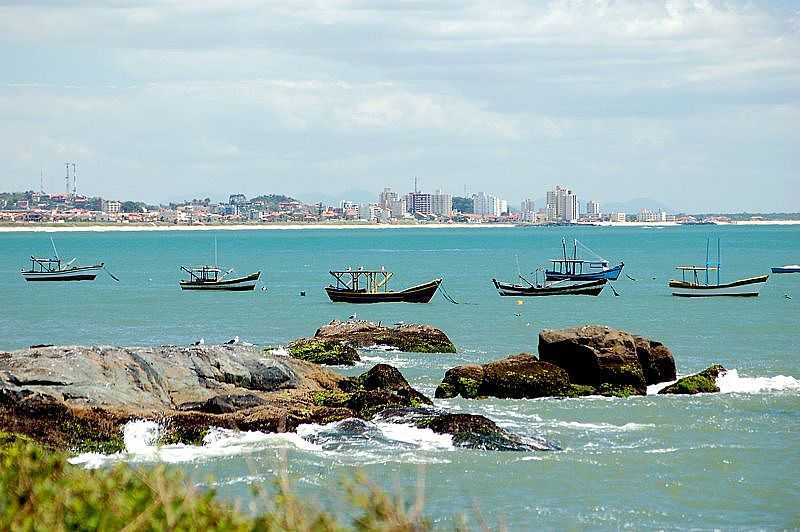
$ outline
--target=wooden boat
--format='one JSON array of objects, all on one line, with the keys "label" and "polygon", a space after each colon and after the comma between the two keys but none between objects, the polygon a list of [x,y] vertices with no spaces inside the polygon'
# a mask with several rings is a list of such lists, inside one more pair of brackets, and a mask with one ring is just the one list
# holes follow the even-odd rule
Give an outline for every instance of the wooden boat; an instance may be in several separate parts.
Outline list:
[{"label": "wooden boat", "polygon": [[192,268],[181,266],[181,269],[189,275],[188,279],[180,280],[179,285],[182,290],[203,290],[226,291],[251,291],[255,289],[256,284],[260,277],[261,271],[238,277],[227,277],[218,266],[204,266]]},{"label": "wooden boat", "polygon": [[578,244],[597,255],[575,239],[573,246],[573,255],[570,259],[567,254],[566,241],[562,237],[563,258],[551,259],[552,269],[545,270],[545,281],[556,281],[567,280],[576,281],[587,281],[603,279],[614,281],[618,279],[624,266],[623,262],[610,268],[608,261],[599,256],[597,261],[578,259]]},{"label": "wooden boat", "polygon": [[800,265],[796,264],[792,265],[787,265],[780,267],[772,267],[771,269],[772,273],[780,274],[791,273],[800,273]]},{"label": "wooden boat", "polygon": [[28,270],[22,269],[21,273],[24,279],[29,282],[48,281],[94,281],[99,272],[104,268],[104,262],[89,266],[79,266],[74,264],[75,258],[63,265],[60,258],[42,258],[31,256],[31,268]]},{"label": "wooden boat", "polygon": [[[719,238],[717,244],[717,259],[715,263],[711,262],[709,256],[709,245],[707,241],[707,251],[706,262],[704,266],[679,266],[675,269],[682,272],[682,280],[670,280],[668,285],[672,290],[672,295],[679,297],[755,297],[759,295],[760,288],[767,282],[769,275],[756,276],[727,283],[720,283],[720,270],[721,266]],[[710,282],[710,272],[716,272],[716,283]],[[686,280],[687,274],[691,275],[690,280]]]},{"label": "wooden boat", "polygon": [[492,279],[493,284],[501,296],[543,296],[566,295],[581,295],[598,296],[609,281],[606,279],[600,279],[592,281],[567,284],[561,284],[563,281],[548,284],[538,284],[529,283],[526,285],[521,285],[505,283]]},{"label": "wooden boat", "polygon": [[336,279],[336,285],[325,286],[325,291],[332,302],[339,302],[361,304],[394,302],[413,303],[429,303],[443,280],[438,278],[426,283],[418,285],[399,291],[389,290],[388,283],[393,274],[384,270],[349,270],[342,271],[332,271],[328,272]]}]

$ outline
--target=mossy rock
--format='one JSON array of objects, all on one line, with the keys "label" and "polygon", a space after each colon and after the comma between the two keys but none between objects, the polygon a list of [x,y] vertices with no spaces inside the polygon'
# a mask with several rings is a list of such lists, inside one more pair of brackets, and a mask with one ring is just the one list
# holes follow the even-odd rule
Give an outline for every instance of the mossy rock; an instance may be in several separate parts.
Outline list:
[{"label": "mossy rock", "polygon": [[596,394],[608,397],[615,397],[626,398],[632,396],[645,395],[646,391],[631,385],[624,385],[604,383],[595,388],[595,392]]},{"label": "mossy rock", "polygon": [[334,407],[342,407],[346,406],[351,397],[352,394],[336,390],[323,390],[323,391],[312,392],[312,399],[315,405],[319,406]]},{"label": "mossy rock", "polygon": [[569,389],[565,396],[573,398],[589,396],[594,395],[598,395],[597,390],[592,386],[587,385],[583,385],[571,384]]},{"label": "mossy rock", "polygon": [[347,341],[312,338],[297,340],[291,343],[287,348],[288,353],[295,358],[322,365],[345,365],[350,366],[355,365],[355,362],[360,360],[358,353],[354,346]]},{"label": "mossy rock", "polygon": [[716,382],[717,377],[726,371],[723,366],[716,364],[697,374],[685,377],[659,391],[659,394],[686,394],[691,395],[701,393],[716,393],[721,391]]},{"label": "mossy rock", "polygon": [[117,428],[110,432],[100,430],[94,427],[89,423],[80,422],[76,419],[63,421],[61,428],[62,432],[70,436],[69,448],[74,452],[79,453],[92,452],[104,454],[114,454],[125,450],[125,444],[122,435],[122,428]]},{"label": "mossy rock", "polygon": [[467,398],[475,398],[479,397],[479,390],[482,382],[471,378],[462,377],[458,379],[459,390],[462,397]]},{"label": "mossy rock", "polygon": [[458,395],[458,391],[455,386],[449,383],[443,382],[436,389],[435,394],[435,398],[442,399],[447,399],[455,397]]}]

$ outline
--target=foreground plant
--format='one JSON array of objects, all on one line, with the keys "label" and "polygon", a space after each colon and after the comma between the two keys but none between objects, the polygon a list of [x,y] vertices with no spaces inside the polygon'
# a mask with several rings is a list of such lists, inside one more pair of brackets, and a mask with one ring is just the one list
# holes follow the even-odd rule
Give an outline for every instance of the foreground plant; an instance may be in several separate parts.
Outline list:
[{"label": "foreground plant", "polygon": [[191,486],[180,472],[166,468],[136,469],[123,465],[107,470],[87,470],[69,465],[65,453],[49,451],[28,438],[0,432],[0,530],[121,530],[295,531],[322,532],[347,530],[412,532],[430,530],[429,523],[421,517],[421,499],[408,511],[402,501],[393,499],[380,489],[360,478],[346,484],[347,499],[354,509],[351,526],[342,526],[333,516],[306,503],[293,494],[286,477],[279,478],[274,492],[262,491],[267,510],[261,515],[252,518],[218,501],[213,490],[200,491]]}]

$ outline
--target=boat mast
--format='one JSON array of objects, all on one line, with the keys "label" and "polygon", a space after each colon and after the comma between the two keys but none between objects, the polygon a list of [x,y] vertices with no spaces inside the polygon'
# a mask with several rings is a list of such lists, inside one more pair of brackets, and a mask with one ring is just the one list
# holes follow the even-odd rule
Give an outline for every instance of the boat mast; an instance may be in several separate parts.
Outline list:
[{"label": "boat mast", "polygon": [[709,250],[710,243],[710,239],[708,237],[707,240],[706,261],[705,267],[706,265],[705,272],[705,282],[707,286],[709,283],[709,273],[708,273],[710,265]]},{"label": "boat mast", "polygon": [[720,244],[720,237],[718,237],[717,254],[717,285],[721,284],[720,283],[720,273],[721,265]]},{"label": "boat mast", "polygon": [[50,237],[51,242],[56,258],[56,259],[60,259],[56,246],[52,237]]}]

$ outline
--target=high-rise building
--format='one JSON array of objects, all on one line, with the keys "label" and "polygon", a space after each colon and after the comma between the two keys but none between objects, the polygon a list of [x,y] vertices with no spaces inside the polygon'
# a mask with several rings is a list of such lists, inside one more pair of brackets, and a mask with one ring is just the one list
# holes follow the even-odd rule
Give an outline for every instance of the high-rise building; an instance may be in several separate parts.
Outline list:
[{"label": "high-rise building", "polygon": [[418,192],[413,192],[406,195],[407,211],[413,214],[421,214],[428,215],[433,214],[432,207],[432,195]]},{"label": "high-rise building", "polygon": [[452,196],[437,190],[431,197],[431,213],[437,216],[446,217],[452,216],[453,209],[452,202]]},{"label": "high-rise building", "polygon": [[501,200],[495,196],[481,192],[473,195],[474,213],[483,217],[499,217],[501,214]]},{"label": "high-rise building", "polygon": [[552,222],[565,221],[570,222],[577,221],[580,212],[577,196],[570,190],[558,184],[553,190],[547,192],[546,209],[547,219]]},{"label": "high-rise building", "polygon": [[599,203],[591,200],[586,203],[586,212],[587,216],[594,217],[599,217],[601,214],[600,207]]},{"label": "high-rise building", "polygon": [[390,208],[391,203],[398,200],[398,197],[397,193],[392,191],[390,187],[386,187],[380,194],[378,204],[383,207]]},{"label": "high-rise building", "polygon": [[526,199],[521,202],[521,207],[520,212],[522,220],[528,222],[534,222],[536,217],[535,206],[535,202],[531,199]]}]

